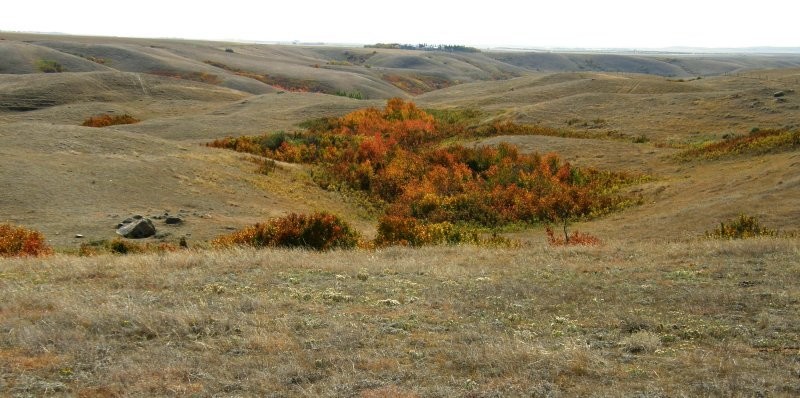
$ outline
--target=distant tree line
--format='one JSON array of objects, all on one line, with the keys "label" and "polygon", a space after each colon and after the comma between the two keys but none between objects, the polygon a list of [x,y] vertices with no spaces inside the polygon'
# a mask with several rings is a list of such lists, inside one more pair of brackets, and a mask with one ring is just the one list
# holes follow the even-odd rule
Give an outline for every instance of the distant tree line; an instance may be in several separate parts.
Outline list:
[{"label": "distant tree line", "polygon": [[431,45],[422,43],[417,45],[393,43],[378,43],[371,45],[365,45],[365,48],[399,49],[409,50],[428,51],[460,52],[471,53],[477,53],[481,52],[479,49],[462,45]]}]

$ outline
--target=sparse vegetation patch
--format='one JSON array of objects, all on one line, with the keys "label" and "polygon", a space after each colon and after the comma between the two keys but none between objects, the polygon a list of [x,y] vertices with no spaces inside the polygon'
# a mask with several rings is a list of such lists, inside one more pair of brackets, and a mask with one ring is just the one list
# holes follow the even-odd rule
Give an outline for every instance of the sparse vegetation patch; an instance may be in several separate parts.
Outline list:
[{"label": "sparse vegetation patch", "polygon": [[600,239],[590,234],[578,231],[574,231],[570,234],[568,232],[566,224],[564,224],[563,231],[563,237],[558,234],[548,225],[545,229],[549,246],[596,246],[601,244]]},{"label": "sparse vegetation patch", "polygon": [[800,130],[793,131],[768,129],[764,130],[754,129],[748,135],[731,137],[715,142],[704,144],[698,147],[689,149],[678,154],[678,158],[682,160],[689,160],[701,158],[708,159],[717,159],[740,155],[756,155],[796,150],[800,149]]},{"label": "sparse vegetation patch", "polygon": [[217,75],[205,72],[189,71],[163,70],[155,70],[147,72],[147,73],[159,76],[194,81],[214,85],[220,84],[222,80]]},{"label": "sparse vegetation patch", "polygon": [[109,63],[109,60],[103,58],[76,52],[70,52],[64,51],[66,52],[73,55],[77,56],[95,63],[103,65]]},{"label": "sparse vegetation patch", "polygon": [[105,254],[127,255],[132,254],[145,254],[173,252],[179,250],[180,247],[170,243],[162,242],[154,243],[150,242],[146,243],[138,243],[118,237],[111,240],[100,240],[83,243],[79,246],[77,254],[81,256],[93,256]]},{"label": "sparse vegetation patch", "polygon": [[415,95],[417,95],[436,90],[449,87],[456,83],[448,79],[436,76],[418,74],[412,75],[390,74],[386,74],[382,76],[383,80],[408,93]]},{"label": "sparse vegetation patch", "polygon": [[281,90],[293,92],[313,92],[329,94],[336,94],[336,90],[321,82],[313,80],[301,79],[268,74],[261,74],[236,68],[219,62],[206,60],[205,63],[228,71],[240,76],[250,78],[275,87]]}]

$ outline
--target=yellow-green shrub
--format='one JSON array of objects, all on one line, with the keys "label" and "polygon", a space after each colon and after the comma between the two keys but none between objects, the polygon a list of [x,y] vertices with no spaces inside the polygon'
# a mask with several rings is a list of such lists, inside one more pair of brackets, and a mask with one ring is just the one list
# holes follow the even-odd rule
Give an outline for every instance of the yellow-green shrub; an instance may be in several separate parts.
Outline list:
[{"label": "yellow-green shrub", "polygon": [[719,227],[711,231],[707,231],[706,236],[710,238],[733,239],[741,239],[762,236],[776,236],[777,232],[761,226],[757,218],[753,216],[748,216],[744,214],[740,214],[737,218],[728,221],[727,223],[721,221]]},{"label": "yellow-green shrub", "polygon": [[800,131],[777,130],[775,129],[764,130],[754,129],[749,135],[736,137],[690,149],[678,154],[679,159],[688,160],[697,158],[716,159],[737,155],[750,154],[756,155],[761,154],[795,150],[800,149]]},{"label": "yellow-green shrub", "polygon": [[81,244],[77,253],[82,256],[90,256],[108,253],[125,255],[130,254],[157,253],[173,252],[181,249],[174,244],[165,242],[155,243],[136,243],[119,237],[110,241],[104,240],[95,241]]},{"label": "yellow-green shrub", "polygon": [[319,212],[309,215],[292,213],[284,217],[271,220],[265,223],[259,223],[227,235],[220,236],[211,243],[218,247],[242,246],[265,247],[299,247],[317,250],[348,249],[356,247],[359,241],[359,235],[348,223],[336,216],[325,212]]}]

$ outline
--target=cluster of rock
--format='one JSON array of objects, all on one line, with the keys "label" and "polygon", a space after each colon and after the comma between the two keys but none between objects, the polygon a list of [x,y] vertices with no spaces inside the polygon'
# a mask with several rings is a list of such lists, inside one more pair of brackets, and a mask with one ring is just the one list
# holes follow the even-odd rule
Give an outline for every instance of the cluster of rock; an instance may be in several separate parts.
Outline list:
[{"label": "cluster of rock", "polygon": [[153,219],[158,220],[163,220],[166,225],[178,225],[183,223],[184,219],[179,215],[171,215],[167,212],[163,213],[165,214],[146,217],[139,215],[135,215],[124,220],[116,225],[116,233],[126,238],[133,239],[141,239],[151,237],[156,235],[156,228]]},{"label": "cluster of rock", "polygon": [[784,91],[785,90],[778,91],[773,93],[773,96],[776,102],[780,103],[784,103],[788,102],[788,98],[787,100],[788,95],[796,93],[794,89],[789,89]]}]

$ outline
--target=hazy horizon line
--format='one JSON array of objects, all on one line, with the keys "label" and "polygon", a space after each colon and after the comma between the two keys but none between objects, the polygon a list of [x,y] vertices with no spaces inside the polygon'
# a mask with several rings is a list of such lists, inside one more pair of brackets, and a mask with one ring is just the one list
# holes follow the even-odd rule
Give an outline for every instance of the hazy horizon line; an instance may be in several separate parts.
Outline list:
[{"label": "hazy horizon line", "polygon": [[62,32],[25,31],[0,30],[0,34],[4,33],[61,36],[132,39],[203,41],[229,43],[280,45],[321,46],[343,47],[352,46],[361,47],[380,43],[385,44],[417,45],[424,44],[432,46],[445,45],[461,45],[482,50],[539,51],[558,51],[573,52],[577,51],[610,52],[649,52],[732,53],[740,52],[747,53],[795,53],[800,54],[800,46],[777,46],[769,45],[747,46],[722,46],[716,47],[681,45],[674,45],[663,47],[622,46],[579,46],[545,45],[489,44],[429,42],[417,43],[393,41],[355,42],[337,42],[310,40],[294,40],[280,39],[274,40],[260,39],[226,38],[213,39],[203,38],[160,36],[125,36],[98,34],[81,34]]}]

